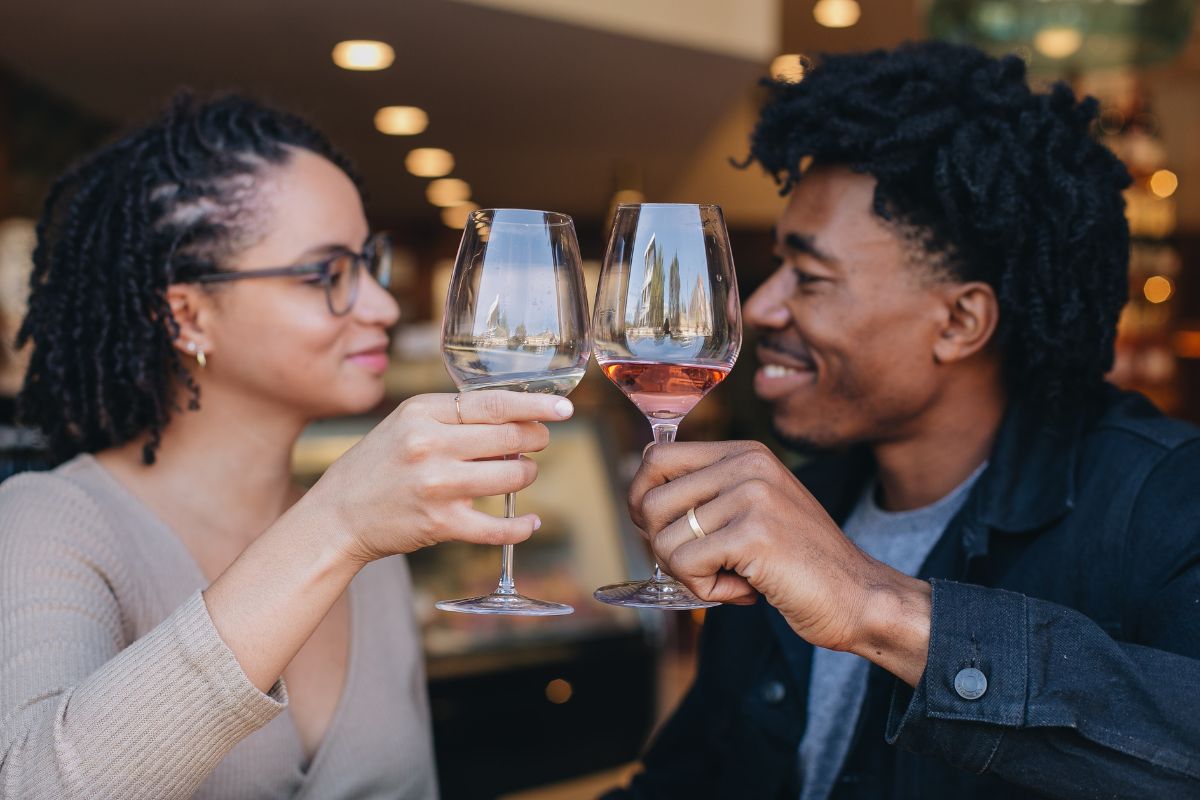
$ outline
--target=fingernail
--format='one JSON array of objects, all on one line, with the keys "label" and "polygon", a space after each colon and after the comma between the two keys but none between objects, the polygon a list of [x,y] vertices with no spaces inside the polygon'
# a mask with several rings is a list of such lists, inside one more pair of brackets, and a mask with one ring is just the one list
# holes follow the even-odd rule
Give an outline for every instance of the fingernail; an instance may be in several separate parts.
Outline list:
[{"label": "fingernail", "polygon": [[560,399],[555,406],[555,412],[562,418],[568,418],[573,412],[573,405],[568,399]]},{"label": "fingernail", "polygon": [[643,449],[643,460],[646,454],[650,448],[654,446],[655,442],[648,442]]},{"label": "fingernail", "polygon": [[534,531],[539,530],[542,524],[540,518],[534,515],[533,522],[533,527]]}]

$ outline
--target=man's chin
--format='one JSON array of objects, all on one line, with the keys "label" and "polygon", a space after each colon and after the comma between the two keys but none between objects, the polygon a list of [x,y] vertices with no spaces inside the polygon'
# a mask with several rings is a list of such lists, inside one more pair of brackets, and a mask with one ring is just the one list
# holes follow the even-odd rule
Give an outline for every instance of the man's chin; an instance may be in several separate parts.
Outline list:
[{"label": "man's chin", "polygon": [[778,422],[773,414],[769,424],[770,430],[774,438],[787,449],[803,454],[814,453],[830,448],[809,435],[785,430]]}]

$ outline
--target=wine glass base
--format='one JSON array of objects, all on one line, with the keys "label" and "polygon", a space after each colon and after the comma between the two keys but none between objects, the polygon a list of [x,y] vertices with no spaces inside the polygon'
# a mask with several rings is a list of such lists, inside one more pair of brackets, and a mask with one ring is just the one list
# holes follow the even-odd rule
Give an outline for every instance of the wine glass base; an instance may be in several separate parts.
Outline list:
[{"label": "wine glass base", "polygon": [[491,614],[525,616],[549,616],[570,614],[575,611],[571,605],[528,598],[519,594],[503,594],[495,592],[485,596],[449,601],[440,601],[434,604],[436,608],[443,611],[476,614]]},{"label": "wine glass base", "polygon": [[652,579],[644,581],[634,581],[604,586],[594,592],[595,599],[610,605],[625,607],[667,610],[687,610],[708,608],[718,606],[719,602],[701,600],[675,580],[657,581]]}]

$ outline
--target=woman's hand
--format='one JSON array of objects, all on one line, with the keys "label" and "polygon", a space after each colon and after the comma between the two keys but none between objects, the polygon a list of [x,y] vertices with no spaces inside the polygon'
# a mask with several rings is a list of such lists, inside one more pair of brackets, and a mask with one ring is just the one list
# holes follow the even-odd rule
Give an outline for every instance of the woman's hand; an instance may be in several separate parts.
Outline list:
[{"label": "woman's hand", "polygon": [[570,401],[550,395],[488,390],[457,395],[445,394],[421,395],[405,401],[362,440],[336,461],[301,502],[322,505],[333,512],[349,558],[362,563],[397,553],[405,553],[443,541],[454,540],[499,545],[524,541],[541,523],[532,513],[506,520],[473,509],[472,498],[519,491],[534,482],[538,468],[531,459],[502,457],[543,450],[549,442],[549,431],[542,422],[567,420],[574,411]]}]

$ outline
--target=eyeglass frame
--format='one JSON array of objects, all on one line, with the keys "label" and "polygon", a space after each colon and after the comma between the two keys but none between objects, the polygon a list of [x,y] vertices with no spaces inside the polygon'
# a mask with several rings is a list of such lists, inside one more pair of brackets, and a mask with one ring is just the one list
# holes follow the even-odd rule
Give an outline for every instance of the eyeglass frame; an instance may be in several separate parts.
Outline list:
[{"label": "eyeglass frame", "polygon": [[[196,276],[182,282],[189,283],[220,283],[246,279],[316,275],[320,275],[328,309],[335,316],[344,316],[350,313],[357,299],[363,270],[382,287],[388,287],[390,283],[392,260],[392,249],[390,237],[384,231],[372,235],[368,238],[362,252],[357,253],[344,248],[322,260],[291,266],[231,271],[222,271]],[[353,282],[345,309],[341,311],[334,309],[331,265],[335,260],[349,256],[353,259],[351,269],[358,271],[359,275]],[[378,254],[379,261],[378,276],[371,273],[370,266],[373,256],[371,248],[383,248]]]}]

